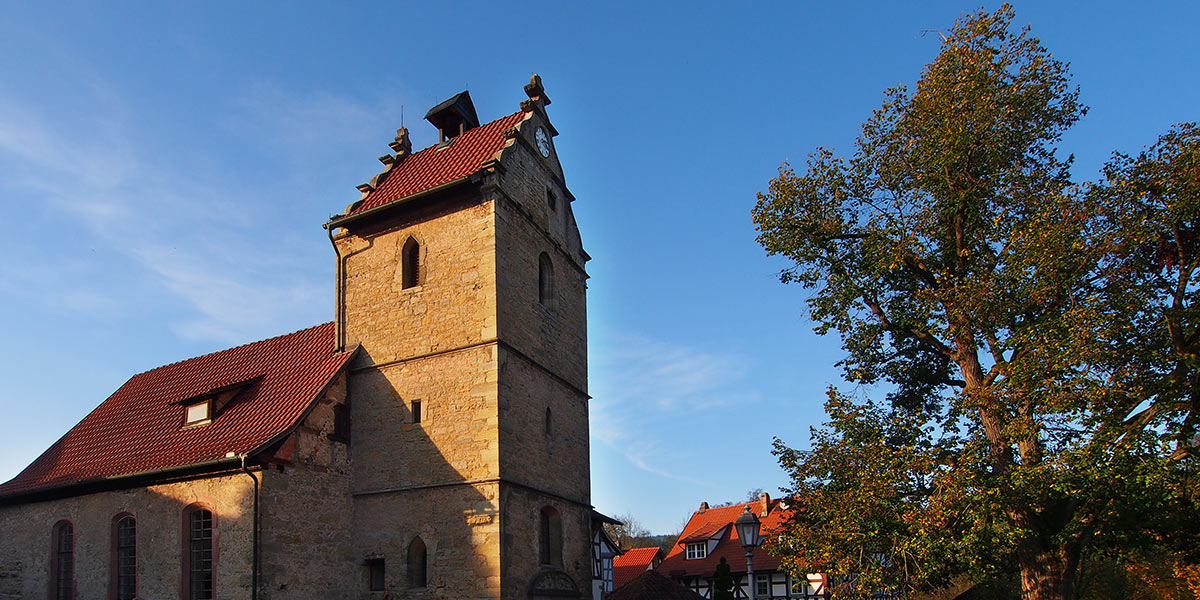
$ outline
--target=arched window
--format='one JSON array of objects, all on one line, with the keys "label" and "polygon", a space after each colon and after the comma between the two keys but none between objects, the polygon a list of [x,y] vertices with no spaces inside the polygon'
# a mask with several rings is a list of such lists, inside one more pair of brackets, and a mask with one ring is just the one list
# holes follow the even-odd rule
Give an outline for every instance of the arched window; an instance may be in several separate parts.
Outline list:
[{"label": "arched window", "polygon": [[539,255],[539,267],[538,290],[539,303],[545,306],[549,307],[554,297],[553,265],[549,256],[544,252]]},{"label": "arched window", "polygon": [[51,582],[54,600],[71,600],[74,596],[74,588],[73,525],[67,521],[60,521],[53,527],[52,534],[53,551],[51,559]]},{"label": "arched window", "polygon": [[407,289],[420,285],[420,244],[413,238],[411,237],[403,244],[401,265],[402,271],[402,288]]},{"label": "arched window", "polygon": [[130,515],[119,515],[114,519],[113,528],[113,559],[111,571],[113,591],[111,597],[117,600],[132,600],[136,597],[137,587],[137,573],[136,569],[137,555],[136,519]]},{"label": "arched window", "polygon": [[422,539],[418,536],[413,539],[408,548],[407,557],[407,579],[409,588],[423,588],[427,586],[427,549]]},{"label": "arched window", "polygon": [[560,513],[552,507],[546,506],[541,509],[539,517],[539,564],[562,567],[562,529]]},{"label": "arched window", "polygon": [[197,505],[185,511],[185,530],[186,534],[183,558],[184,577],[187,600],[211,600],[213,596],[213,543],[214,517],[212,512]]}]

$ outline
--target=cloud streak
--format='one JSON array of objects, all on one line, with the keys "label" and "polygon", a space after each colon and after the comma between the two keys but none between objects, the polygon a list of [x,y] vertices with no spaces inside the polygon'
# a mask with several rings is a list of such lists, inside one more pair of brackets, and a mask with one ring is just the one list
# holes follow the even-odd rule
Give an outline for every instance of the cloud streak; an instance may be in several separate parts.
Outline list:
[{"label": "cloud streak", "polygon": [[[70,239],[71,232],[45,252],[23,251],[22,265],[9,263],[2,269],[9,283],[0,288],[6,294],[27,297],[32,294],[40,304],[79,313],[112,310],[123,302],[103,280],[106,273],[81,273],[78,263],[90,259],[78,253],[88,246],[132,269],[119,275],[172,296],[185,313],[170,326],[182,338],[237,343],[259,336],[276,334],[281,323],[289,323],[320,312],[329,289],[314,277],[313,260],[286,233],[273,232],[265,223],[271,210],[234,199],[253,198],[253,192],[224,182],[218,172],[197,180],[187,166],[157,154],[135,123],[124,122],[120,116],[132,113],[110,94],[97,94],[95,113],[82,131],[55,120],[45,111],[0,95],[0,169],[5,172],[0,189],[23,212],[40,215],[44,222],[64,223],[88,239]],[[363,117],[367,110],[346,99],[320,94],[317,104],[300,102],[279,123],[263,125],[283,131],[291,123],[323,115],[332,124],[289,142],[319,145],[322,137]],[[57,277],[53,274],[69,271],[82,277]]]},{"label": "cloud streak", "polygon": [[680,465],[683,457],[696,454],[692,445],[712,435],[721,435],[720,429],[698,430],[712,425],[694,417],[702,413],[712,413],[731,406],[758,402],[758,394],[745,391],[745,379],[750,367],[748,359],[742,356],[658,341],[639,335],[621,335],[599,342],[593,352],[591,379],[594,383],[591,419],[591,433],[597,440],[622,453],[628,461],[639,469],[662,477],[695,484],[709,483],[666,465]]}]

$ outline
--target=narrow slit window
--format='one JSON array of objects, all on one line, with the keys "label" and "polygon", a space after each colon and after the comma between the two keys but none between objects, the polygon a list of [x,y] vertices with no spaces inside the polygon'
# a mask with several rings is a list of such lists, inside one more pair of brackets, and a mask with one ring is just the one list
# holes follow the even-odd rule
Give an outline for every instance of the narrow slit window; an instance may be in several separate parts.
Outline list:
[{"label": "narrow slit window", "polygon": [[422,423],[422,402],[419,400],[415,400],[411,402],[412,422],[415,423]]},{"label": "narrow slit window", "polygon": [[553,266],[550,257],[544,252],[539,255],[538,302],[544,306],[549,307],[554,297],[554,283]]},{"label": "narrow slit window", "polygon": [[545,410],[544,432],[546,436],[552,435],[552,411],[550,407],[547,407]]},{"label": "narrow slit window", "polygon": [[548,208],[552,211],[557,211],[557,200],[556,196],[550,188],[546,188],[546,200]]},{"label": "narrow slit window", "polygon": [[420,245],[415,239],[410,237],[405,243],[402,250],[402,289],[412,288],[420,285],[421,278],[420,267]]}]

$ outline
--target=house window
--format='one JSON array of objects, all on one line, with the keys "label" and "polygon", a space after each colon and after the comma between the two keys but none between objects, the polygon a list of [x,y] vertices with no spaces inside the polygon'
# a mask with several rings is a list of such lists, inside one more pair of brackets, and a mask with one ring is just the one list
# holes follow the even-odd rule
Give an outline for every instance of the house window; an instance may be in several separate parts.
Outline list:
[{"label": "house window", "polygon": [[562,566],[562,532],[561,517],[558,511],[552,507],[546,506],[541,509],[539,517],[539,562],[543,565]]},{"label": "house window", "polygon": [[707,542],[695,542],[691,543],[688,543],[686,547],[686,559],[689,560],[706,558],[707,554]]},{"label": "house window", "polygon": [[407,558],[407,575],[409,588],[423,588],[427,586],[427,549],[422,539],[418,536],[413,539],[408,549]]},{"label": "house window", "polygon": [[211,419],[211,403],[208,399],[197,403],[190,404],[185,407],[185,426],[199,424]]},{"label": "house window", "polygon": [[554,296],[553,267],[550,257],[544,252],[539,255],[539,274],[538,285],[539,303],[549,308]]},{"label": "house window", "polygon": [[214,519],[211,511],[201,508],[195,508],[186,512],[187,540],[184,556],[184,563],[186,590],[186,599],[191,600],[211,600],[213,596],[213,539]]},{"label": "house window", "polygon": [[115,562],[113,571],[114,575],[115,599],[120,600],[132,600],[136,597],[137,585],[137,573],[136,569],[137,549],[136,521],[134,517],[127,515],[118,518],[114,525],[114,534]]},{"label": "house window", "polygon": [[61,521],[54,526],[52,532],[53,550],[51,569],[52,580],[54,587],[54,600],[71,600],[74,595],[73,525],[69,522]]},{"label": "house window", "polygon": [[422,402],[419,400],[415,400],[411,402],[412,423],[422,423]]},{"label": "house window", "polygon": [[601,560],[601,576],[603,591],[607,593],[613,591],[614,580],[613,559],[610,557],[603,557]]},{"label": "house window", "polygon": [[793,576],[789,576],[790,585],[789,587],[791,596],[805,597],[807,590],[807,578],[800,578]]},{"label": "house window", "polygon": [[405,289],[416,287],[420,284],[420,247],[418,242],[410,236],[403,246],[402,251],[402,288]]},{"label": "house window", "polygon": [[385,590],[385,563],[383,558],[372,558],[366,560],[368,589],[371,591],[381,591]]},{"label": "house window", "polygon": [[769,575],[763,574],[756,574],[756,597],[770,597],[770,586]]}]

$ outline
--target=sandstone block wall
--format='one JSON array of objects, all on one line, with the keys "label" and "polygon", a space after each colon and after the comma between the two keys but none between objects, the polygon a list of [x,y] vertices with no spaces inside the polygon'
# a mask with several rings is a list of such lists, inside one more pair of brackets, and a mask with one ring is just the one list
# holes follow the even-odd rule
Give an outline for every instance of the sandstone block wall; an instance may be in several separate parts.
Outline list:
[{"label": "sandstone block wall", "polygon": [[0,591],[27,600],[47,597],[52,543],[52,529],[61,519],[73,523],[76,598],[99,599],[108,598],[113,556],[112,547],[113,517],[126,513],[136,517],[138,596],[148,598],[180,598],[184,541],[184,509],[198,503],[214,513],[214,597],[238,600],[250,598],[252,515],[252,480],[243,473],[230,474],[126,490],[95,493],[77,497],[12,506],[0,507],[0,558],[2,571],[12,572],[19,569],[21,577],[3,579],[5,586]]},{"label": "sandstone block wall", "polygon": [[[443,199],[433,206],[413,207],[387,223],[390,229],[379,231],[368,230],[342,236],[336,240],[344,262],[344,299],[347,345],[362,344],[364,352],[360,353],[357,365],[379,364],[472,345],[496,338],[495,250],[493,206],[472,197]],[[402,285],[401,254],[404,243],[411,235],[420,245],[420,285],[405,290]]]},{"label": "sandstone block wall", "polygon": [[[368,558],[384,558],[387,592],[360,592],[356,597],[362,600],[380,600],[384,598],[446,598],[459,600],[492,599],[500,597],[501,555],[498,484],[464,484],[357,495],[355,499],[355,549],[361,565]],[[411,589],[408,584],[407,553],[414,537],[419,535],[427,548],[427,587]],[[365,583],[356,589],[366,590]],[[365,566],[361,572],[365,578]]]},{"label": "sandstone block wall", "polygon": [[321,600],[344,597],[349,590],[365,589],[358,577],[362,564],[353,554],[350,543],[353,525],[349,445],[343,440],[334,439],[335,407],[345,402],[347,373],[341,373],[314,406],[302,425],[281,446],[269,467],[261,473],[260,513],[261,521],[260,600]]}]

